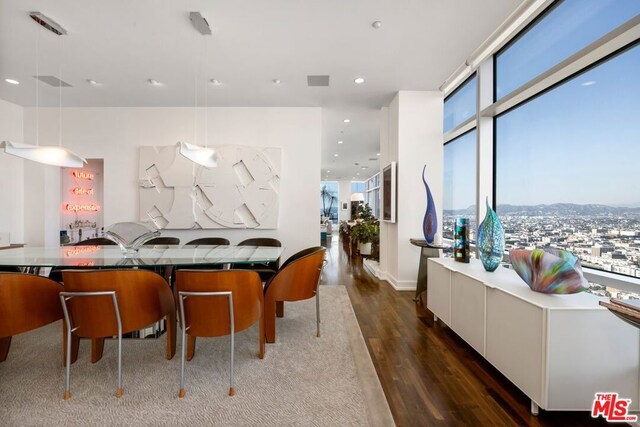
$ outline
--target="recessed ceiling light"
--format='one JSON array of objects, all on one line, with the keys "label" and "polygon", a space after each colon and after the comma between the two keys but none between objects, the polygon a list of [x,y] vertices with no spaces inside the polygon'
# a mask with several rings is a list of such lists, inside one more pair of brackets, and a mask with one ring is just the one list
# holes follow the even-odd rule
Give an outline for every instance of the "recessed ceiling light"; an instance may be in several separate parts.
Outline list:
[{"label": "recessed ceiling light", "polygon": [[363,170],[365,170],[369,167],[364,166],[360,168]]},{"label": "recessed ceiling light", "polygon": [[337,152],[336,154],[335,152],[334,157],[338,157],[339,156]]},{"label": "recessed ceiling light", "polygon": [[365,82],[364,78],[360,77],[359,77],[354,80],[354,82],[357,84],[361,84]]},{"label": "recessed ceiling light", "polygon": [[382,154],[378,153],[375,155],[379,156]]},{"label": "recessed ceiling light", "polygon": [[13,79],[7,78],[6,77],[5,82],[15,85],[18,85],[19,83],[19,81]]},{"label": "recessed ceiling light", "polygon": [[275,84],[280,84],[281,82],[281,80],[279,79],[274,79],[271,81]]},{"label": "recessed ceiling light", "polygon": [[590,86],[596,84],[596,81],[590,80],[592,81],[587,81],[583,83],[582,82],[582,86]]},{"label": "recessed ceiling light", "polygon": [[327,170],[326,174],[327,172],[327,174],[331,172],[330,170]]},{"label": "recessed ceiling light", "polygon": [[95,80],[91,79],[87,79],[86,82],[90,84],[96,86],[101,85],[101,83],[100,83]]},{"label": "recessed ceiling light", "polygon": [[161,86],[162,84],[162,83],[154,79],[148,79],[148,83],[153,86]]},{"label": "recessed ceiling light", "polygon": [[356,175],[359,176],[359,172],[357,172]]},{"label": "recessed ceiling light", "polygon": [[351,178],[354,180],[357,178],[355,176]]},{"label": "recessed ceiling light", "polygon": [[378,29],[382,26],[382,22],[380,21],[375,21],[371,24],[374,29]]},{"label": "recessed ceiling light", "polygon": [[346,123],[350,123],[350,119],[344,119],[343,122]]},{"label": "recessed ceiling light", "polygon": [[341,144],[343,144],[343,142],[344,141],[340,140],[336,143]]},{"label": "recessed ceiling light", "polygon": [[221,86],[222,84],[223,83],[216,79],[211,79],[210,82],[215,86]]}]

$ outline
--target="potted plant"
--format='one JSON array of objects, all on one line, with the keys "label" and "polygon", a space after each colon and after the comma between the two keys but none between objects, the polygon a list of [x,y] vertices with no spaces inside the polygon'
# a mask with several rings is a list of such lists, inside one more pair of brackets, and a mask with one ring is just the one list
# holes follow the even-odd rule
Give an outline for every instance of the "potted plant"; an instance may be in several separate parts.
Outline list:
[{"label": "potted plant", "polygon": [[379,222],[373,215],[369,206],[365,205],[363,209],[359,212],[356,225],[351,228],[351,241],[358,244],[358,250],[361,255],[372,255],[372,244],[377,243],[379,239]]}]

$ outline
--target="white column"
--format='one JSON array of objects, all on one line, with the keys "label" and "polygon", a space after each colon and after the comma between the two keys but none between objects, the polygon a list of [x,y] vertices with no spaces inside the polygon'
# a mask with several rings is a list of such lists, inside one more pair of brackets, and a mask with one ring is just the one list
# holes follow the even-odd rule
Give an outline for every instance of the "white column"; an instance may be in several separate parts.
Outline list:
[{"label": "white column", "polygon": [[409,238],[423,238],[422,224],[426,206],[426,194],[422,180],[422,169],[426,163],[426,179],[432,193],[438,217],[438,234],[442,231],[443,153],[443,97],[440,91],[400,91],[387,109],[381,111],[381,169],[392,161],[397,161],[397,220],[395,224],[381,223],[381,242],[380,265],[387,280],[398,290],[415,290],[420,252],[418,248],[409,243]]},{"label": "white column", "polygon": [[[350,205],[351,189],[351,181],[342,180],[338,182],[339,184],[339,196],[338,194],[339,201],[339,205],[338,209],[339,213],[339,221],[347,221],[351,219]],[[347,203],[347,210],[342,209],[344,203]]]}]

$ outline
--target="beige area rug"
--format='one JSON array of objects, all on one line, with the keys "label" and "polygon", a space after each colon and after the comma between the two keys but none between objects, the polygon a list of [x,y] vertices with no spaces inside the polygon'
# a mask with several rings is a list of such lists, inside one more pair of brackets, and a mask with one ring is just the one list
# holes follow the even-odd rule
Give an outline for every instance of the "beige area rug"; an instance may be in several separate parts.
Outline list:
[{"label": "beige area rug", "polygon": [[123,386],[126,394],[120,399],[115,397],[117,369],[117,340],[107,340],[102,361],[91,365],[89,341],[82,340],[79,357],[71,371],[71,400],[63,401],[64,369],[61,364],[61,322],[14,338],[7,360],[0,364],[0,425],[9,426],[134,425],[162,426],[189,425],[249,426],[330,426],[393,425],[393,420],[360,331],[345,288],[341,286],[321,286],[321,338],[315,338],[315,300],[285,304],[285,318],[277,320],[277,344],[267,344],[265,360],[258,359],[257,325],[236,335],[235,397],[228,396],[229,337],[198,339],[195,358],[186,366],[186,397],[178,399],[180,363],[180,339],[176,355],[172,361],[165,360],[165,337],[155,340],[123,340]]}]

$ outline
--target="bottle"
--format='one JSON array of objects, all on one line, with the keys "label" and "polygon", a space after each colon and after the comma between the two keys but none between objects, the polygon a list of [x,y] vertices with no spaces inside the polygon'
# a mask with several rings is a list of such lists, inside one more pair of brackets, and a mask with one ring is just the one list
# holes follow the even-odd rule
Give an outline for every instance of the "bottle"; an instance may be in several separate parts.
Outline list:
[{"label": "bottle", "polygon": [[469,225],[468,218],[459,217],[455,219],[454,236],[454,260],[459,262],[468,263],[470,259],[469,238]]}]

